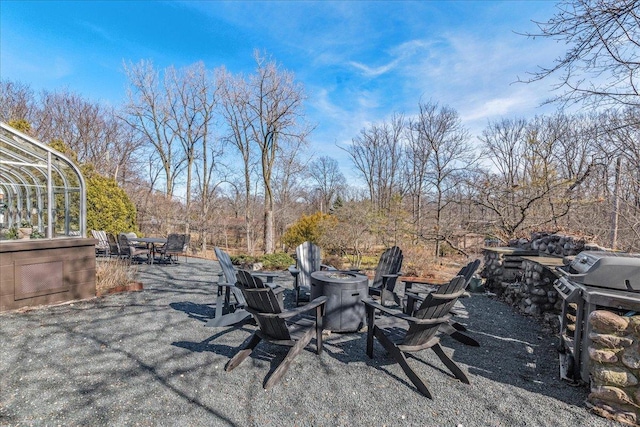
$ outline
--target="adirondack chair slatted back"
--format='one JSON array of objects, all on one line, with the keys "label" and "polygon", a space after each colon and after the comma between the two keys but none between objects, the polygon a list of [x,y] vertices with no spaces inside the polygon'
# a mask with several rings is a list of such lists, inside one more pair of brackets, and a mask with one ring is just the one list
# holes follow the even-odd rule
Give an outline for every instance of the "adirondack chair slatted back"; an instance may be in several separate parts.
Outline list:
[{"label": "adirondack chair slatted back", "polygon": [[102,230],[98,230],[97,233],[99,237],[97,238],[104,244],[108,244],[107,238],[106,231]]},{"label": "adirondack chair slatted back", "polygon": [[291,340],[290,334],[284,319],[273,316],[265,316],[262,314],[280,314],[282,310],[273,289],[263,283],[261,279],[251,275],[247,270],[239,270],[237,274],[238,286],[241,290],[245,298],[247,306],[247,311],[252,313],[262,333],[273,339],[284,340]]},{"label": "adirondack chair slatted back", "polygon": [[[447,315],[453,307],[458,298],[464,291],[466,283],[464,276],[456,276],[447,284],[439,287],[437,291],[429,294],[422,303],[419,309],[414,313],[413,317],[420,319],[434,319]],[[426,343],[435,336],[440,326],[439,324],[429,325],[411,324],[404,338],[402,345],[409,347],[418,347]]]},{"label": "adirondack chair slatted back", "polygon": [[215,253],[225,278],[226,283],[235,284],[237,281],[236,272],[230,257],[227,252],[218,247],[214,247],[214,251]]},{"label": "adirondack chair slatted back", "polygon": [[479,266],[480,265],[480,261],[481,260],[477,259],[476,260],[469,263],[460,270],[457,275],[460,275],[464,277],[466,282],[468,283]]},{"label": "adirondack chair slatted back", "polygon": [[380,289],[383,287],[383,275],[392,274],[396,274],[400,272],[403,260],[403,254],[401,249],[397,246],[393,246],[384,251],[380,258],[379,262],[376,268],[374,278],[370,287]]},{"label": "adirondack chair slatted back", "polygon": [[305,242],[296,247],[297,266],[300,271],[299,278],[298,277],[300,287],[304,287],[311,288],[311,273],[312,273],[321,269],[321,252],[320,247],[310,242]]},{"label": "adirondack chair slatted back", "polygon": [[96,243],[96,248],[98,251],[107,253],[109,249],[109,241],[108,243],[106,232],[102,230],[91,230],[91,233],[94,239],[98,240],[98,243]]}]

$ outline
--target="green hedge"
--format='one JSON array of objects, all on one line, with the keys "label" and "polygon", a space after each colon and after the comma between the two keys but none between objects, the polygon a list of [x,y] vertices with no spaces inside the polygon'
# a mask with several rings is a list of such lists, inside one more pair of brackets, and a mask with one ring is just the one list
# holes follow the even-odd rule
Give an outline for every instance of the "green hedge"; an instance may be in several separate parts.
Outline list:
[{"label": "green hedge", "polygon": [[295,260],[289,255],[285,253],[276,253],[272,254],[269,254],[257,257],[243,254],[230,256],[231,260],[233,264],[239,266],[256,263],[262,263],[264,269],[269,270],[284,270],[288,267],[295,264]]}]

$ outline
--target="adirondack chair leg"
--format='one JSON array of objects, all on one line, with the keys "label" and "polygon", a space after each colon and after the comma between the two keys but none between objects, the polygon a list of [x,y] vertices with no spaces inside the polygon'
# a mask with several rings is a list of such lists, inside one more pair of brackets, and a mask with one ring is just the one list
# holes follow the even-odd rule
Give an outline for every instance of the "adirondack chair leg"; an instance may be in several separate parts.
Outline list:
[{"label": "adirondack chair leg", "polygon": [[455,328],[457,330],[462,332],[466,332],[467,330],[467,328],[461,324],[457,322],[450,322],[451,326]]},{"label": "adirondack chair leg", "polygon": [[466,345],[478,347],[480,346],[479,342],[465,334],[456,329],[451,323],[446,323],[441,325],[439,329],[442,333],[450,336],[454,339]]},{"label": "adirondack chair leg", "polygon": [[391,354],[401,367],[407,376],[416,387],[420,393],[429,398],[433,398],[425,384],[409,365],[404,355],[384,334],[381,330],[375,327],[375,335],[386,350]]},{"label": "adirondack chair leg", "polygon": [[433,350],[440,359],[448,368],[454,375],[457,378],[463,383],[470,384],[469,380],[462,370],[460,369],[454,361],[445,354],[443,350],[439,344],[435,344],[432,348]]},{"label": "adirondack chair leg", "polygon": [[253,350],[261,340],[261,339],[258,335],[254,333],[249,341],[245,347],[241,350],[227,363],[225,367],[225,371],[230,371],[236,367],[240,364],[251,354]]},{"label": "adirondack chair leg", "polygon": [[295,304],[297,308],[299,305],[299,301],[300,297],[299,295],[300,289],[298,281],[298,277],[296,275],[295,280],[294,286],[295,294]]},{"label": "adirondack chair leg", "polygon": [[243,309],[237,308],[230,303],[230,293],[231,295],[230,287],[225,287],[224,290],[218,290],[218,294],[216,300],[215,313],[214,318],[208,321],[205,326],[210,327],[220,327],[233,325],[238,323],[251,316],[250,313]]},{"label": "adirondack chair leg", "polygon": [[264,385],[264,389],[268,390],[280,381],[281,377],[286,373],[292,361],[304,348],[310,341],[314,333],[314,329],[309,329],[294,346],[292,346],[284,359],[271,375]]},{"label": "adirondack chair leg", "polygon": [[317,353],[319,356],[322,352],[323,348],[322,331],[323,333],[323,319],[325,307],[325,304],[316,307],[316,335]]},{"label": "adirondack chair leg", "polygon": [[374,324],[374,315],[375,310],[371,306],[366,306],[367,314],[367,337],[366,352],[369,357],[373,359],[373,347],[374,329],[376,328]]}]

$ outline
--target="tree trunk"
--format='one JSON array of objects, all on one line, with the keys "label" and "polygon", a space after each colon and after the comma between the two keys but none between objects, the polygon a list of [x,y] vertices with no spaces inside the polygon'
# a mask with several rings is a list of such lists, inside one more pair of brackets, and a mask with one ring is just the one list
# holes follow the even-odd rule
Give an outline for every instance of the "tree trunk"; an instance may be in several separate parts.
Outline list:
[{"label": "tree trunk", "polygon": [[265,209],[264,221],[265,225],[264,235],[265,249],[265,254],[269,254],[274,253],[275,248],[274,231],[274,224],[273,207]]},{"label": "tree trunk", "polygon": [[621,157],[618,157],[616,161],[615,174],[615,179],[613,199],[613,206],[611,220],[611,224],[610,239],[611,249],[616,249],[617,244],[618,230],[619,214],[620,194],[621,188],[620,184],[621,164]]}]

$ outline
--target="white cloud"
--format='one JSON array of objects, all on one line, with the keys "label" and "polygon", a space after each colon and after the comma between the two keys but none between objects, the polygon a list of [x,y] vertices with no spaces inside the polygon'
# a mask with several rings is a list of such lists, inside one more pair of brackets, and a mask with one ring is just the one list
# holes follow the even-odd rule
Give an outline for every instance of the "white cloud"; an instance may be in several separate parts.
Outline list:
[{"label": "white cloud", "polygon": [[400,60],[396,59],[387,64],[377,67],[370,67],[366,65],[351,60],[348,64],[362,71],[365,76],[370,77],[377,77],[390,71],[394,69],[398,64]]},{"label": "white cloud", "polygon": [[520,106],[524,103],[518,94],[510,97],[498,98],[490,99],[484,102],[480,105],[464,113],[464,118],[469,121],[508,114],[516,108]]}]

